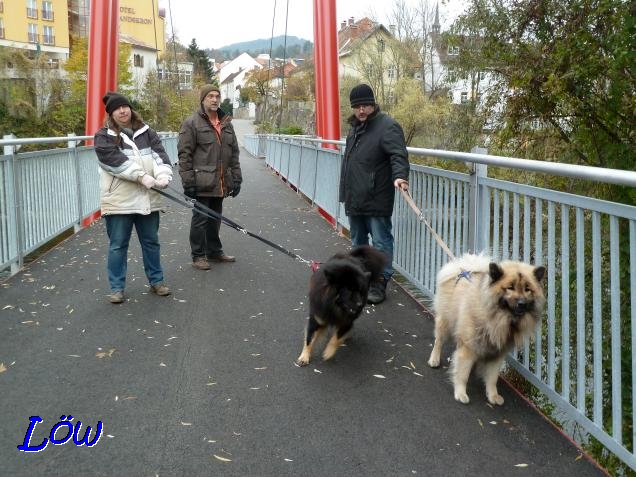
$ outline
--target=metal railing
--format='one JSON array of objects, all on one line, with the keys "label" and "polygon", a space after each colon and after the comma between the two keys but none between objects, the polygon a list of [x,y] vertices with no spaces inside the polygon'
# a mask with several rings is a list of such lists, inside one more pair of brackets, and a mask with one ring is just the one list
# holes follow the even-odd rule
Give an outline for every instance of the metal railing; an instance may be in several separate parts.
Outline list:
[{"label": "metal railing", "polygon": [[[533,339],[509,356],[508,363],[556,405],[567,429],[580,425],[635,471],[636,416],[632,413],[636,384],[636,207],[487,177],[488,165],[636,188],[636,172],[605,169],[487,155],[482,153],[465,153],[409,148],[410,155],[461,162],[468,165],[467,174],[411,164],[410,193],[423,213],[417,217],[401,195],[397,195],[393,218],[395,240],[394,267],[414,286],[429,297],[434,295],[436,273],[449,258],[435,238],[435,232],[456,257],[466,252],[485,252],[497,259],[512,259],[545,265],[548,270],[545,287],[547,302],[545,318]],[[348,228],[348,220],[338,199],[339,174],[344,142],[291,136],[245,136],[245,148],[255,156],[265,157],[266,163],[296,190],[332,218],[335,227]],[[323,148],[325,142],[338,149]]]},{"label": "metal railing", "polygon": [[[9,274],[17,273],[23,265],[26,256],[69,229],[77,230],[86,225],[99,210],[99,180],[97,160],[93,146],[77,146],[82,141],[92,140],[94,136],[79,136],[69,135],[69,137],[17,139],[6,136],[0,143],[4,150],[4,155],[0,156],[0,271],[9,269]],[[19,146],[34,144],[52,144],[67,142],[67,147],[34,152],[18,153]],[[177,138],[175,134],[160,133],[165,148],[173,163],[177,160],[176,146]]]}]

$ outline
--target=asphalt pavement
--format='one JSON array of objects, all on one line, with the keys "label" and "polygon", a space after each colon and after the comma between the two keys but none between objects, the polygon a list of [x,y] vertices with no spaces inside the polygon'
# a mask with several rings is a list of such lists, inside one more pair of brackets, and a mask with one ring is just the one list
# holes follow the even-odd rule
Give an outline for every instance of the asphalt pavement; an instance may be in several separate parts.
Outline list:
[{"label": "asphalt pavement", "polygon": [[[238,256],[235,264],[214,264],[209,272],[192,268],[188,239],[190,211],[168,201],[168,212],[161,217],[162,264],[173,295],[162,298],[149,293],[135,234],[131,242],[125,304],[109,304],[106,265],[107,240],[102,219],[76,234],[0,285],[0,476],[310,476],[595,476],[606,475],[504,382],[499,385],[506,404],[498,408],[488,405],[480,382],[469,383],[470,405],[455,403],[446,369],[430,369],[426,363],[433,342],[433,323],[429,313],[394,282],[389,284],[387,302],[366,308],[347,343],[331,361],[323,362],[318,353],[306,368],[293,364],[300,352],[307,315],[307,286],[311,271],[308,265],[227,226],[221,227],[225,253]],[[225,216],[307,260],[323,261],[349,245],[313,208],[258,159],[241,150],[244,183],[239,197],[225,200]],[[252,130],[250,121],[235,121],[239,137]],[[93,428],[86,441],[82,441],[87,424]],[[98,424],[101,428],[100,440],[94,440]]]}]

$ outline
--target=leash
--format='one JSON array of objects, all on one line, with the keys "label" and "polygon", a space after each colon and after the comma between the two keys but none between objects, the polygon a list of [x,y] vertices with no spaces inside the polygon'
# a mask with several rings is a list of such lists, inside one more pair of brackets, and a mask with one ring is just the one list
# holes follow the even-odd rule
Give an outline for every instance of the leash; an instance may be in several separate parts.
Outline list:
[{"label": "leash", "polygon": [[418,208],[408,190],[400,188],[400,190],[404,198],[409,205],[417,215],[420,222],[423,222],[430,231],[438,243],[451,259],[454,259],[455,257],[443,240],[430,225],[426,220],[423,215],[420,209]]},{"label": "leash", "polygon": [[254,238],[303,263],[311,265],[313,262],[307,260],[277,244],[265,238],[253,233],[236,223],[197,201],[197,200],[188,197],[171,187],[166,188],[177,195],[175,197],[164,190],[152,187],[152,190],[180,205],[193,210],[205,216],[214,220],[218,220],[232,228],[244,234]]}]

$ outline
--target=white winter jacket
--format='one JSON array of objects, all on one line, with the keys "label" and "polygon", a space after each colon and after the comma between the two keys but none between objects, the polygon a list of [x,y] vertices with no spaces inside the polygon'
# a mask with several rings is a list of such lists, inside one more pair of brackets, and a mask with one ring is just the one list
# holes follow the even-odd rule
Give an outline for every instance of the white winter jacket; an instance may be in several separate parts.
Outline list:
[{"label": "white winter jacket", "polygon": [[152,212],[165,210],[162,197],[158,193],[143,186],[138,180],[143,174],[149,174],[156,179],[167,178],[171,181],[173,172],[172,165],[157,133],[144,123],[143,126],[135,131],[131,138],[123,132],[119,133],[120,143],[116,143],[117,133],[109,128],[104,127],[95,134],[95,149],[99,163],[101,199],[101,215],[116,214],[131,214],[135,213],[146,215]]}]

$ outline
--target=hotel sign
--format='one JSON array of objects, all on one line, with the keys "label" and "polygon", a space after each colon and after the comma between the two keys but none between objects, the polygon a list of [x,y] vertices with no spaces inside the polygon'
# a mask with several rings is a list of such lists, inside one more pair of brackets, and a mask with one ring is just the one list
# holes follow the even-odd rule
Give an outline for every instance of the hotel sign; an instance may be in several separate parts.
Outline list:
[{"label": "hotel sign", "polygon": [[127,22],[143,24],[152,24],[153,22],[151,18],[145,18],[136,16],[136,12],[134,8],[128,7],[120,7],[120,22]]}]

